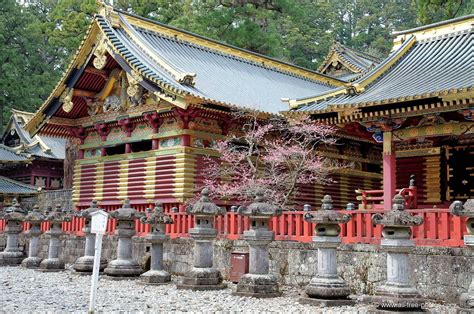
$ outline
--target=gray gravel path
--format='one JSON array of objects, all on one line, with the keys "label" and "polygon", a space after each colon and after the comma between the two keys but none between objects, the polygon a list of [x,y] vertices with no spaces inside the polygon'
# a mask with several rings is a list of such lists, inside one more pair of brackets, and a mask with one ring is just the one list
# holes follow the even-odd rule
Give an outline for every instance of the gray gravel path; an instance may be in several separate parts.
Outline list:
[{"label": "gray gravel path", "polygon": [[[146,286],[138,284],[136,280],[116,281],[101,279],[99,285],[97,304],[97,310],[105,312],[158,312],[231,313],[235,312],[258,313],[367,313],[370,307],[362,305],[352,307],[322,308],[306,305],[301,305],[296,301],[300,292],[297,288],[284,287],[283,297],[271,299],[259,299],[231,296],[232,286],[225,290],[217,291],[195,292],[183,290],[177,290],[173,284],[162,286]],[[43,273],[18,267],[0,267],[0,312],[12,313],[29,312],[73,312],[82,313],[87,312],[89,298],[90,276],[78,276],[68,271],[56,273]],[[436,313],[455,313],[454,306],[430,304],[429,308]]]}]

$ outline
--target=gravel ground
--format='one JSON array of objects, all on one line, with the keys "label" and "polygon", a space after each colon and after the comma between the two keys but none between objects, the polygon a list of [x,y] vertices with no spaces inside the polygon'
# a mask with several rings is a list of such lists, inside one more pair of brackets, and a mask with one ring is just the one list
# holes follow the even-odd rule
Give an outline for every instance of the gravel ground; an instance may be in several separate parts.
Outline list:
[{"label": "gravel ground", "polygon": [[[97,302],[97,310],[104,312],[120,311],[125,312],[219,312],[223,313],[238,312],[267,313],[271,312],[290,313],[370,313],[371,307],[360,305],[352,307],[320,308],[307,305],[300,305],[297,300],[300,290],[284,286],[284,292],[282,297],[270,299],[260,299],[232,296],[230,290],[235,287],[231,283],[227,290],[196,292],[184,290],[177,290],[173,284],[162,286],[146,286],[137,284],[137,280],[113,281],[100,278]],[[44,273],[18,267],[0,267],[0,312],[12,313],[27,312],[87,312],[89,298],[90,276],[79,276],[67,271],[56,273]],[[428,308],[435,313],[455,313],[454,306],[429,304]]]}]

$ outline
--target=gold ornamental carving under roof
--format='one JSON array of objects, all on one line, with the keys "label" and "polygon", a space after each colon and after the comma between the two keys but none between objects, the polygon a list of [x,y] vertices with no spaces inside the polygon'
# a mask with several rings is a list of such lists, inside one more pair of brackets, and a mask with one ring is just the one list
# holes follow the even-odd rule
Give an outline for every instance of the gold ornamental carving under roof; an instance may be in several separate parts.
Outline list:
[{"label": "gold ornamental carving under roof", "polygon": [[65,89],[63,93],[62,93],[60,97],[60,101],[63,103],[62,108],[66,113],[69,113],[72,109],[74,105],[73,101],[72,100],[73,94],[73,90],[72,88],[70,89]]},{"label": "gold ornamental carving under roof", "polygon": [[100,70],[104,68],[107,62],[107,55],[106,57],[107,51],[107,45],[105,36],[102,33],[98,35],[97,43],[98,41],[97,47],[94,52],[95,59],[93,60],[93,64],[95,68]]}]

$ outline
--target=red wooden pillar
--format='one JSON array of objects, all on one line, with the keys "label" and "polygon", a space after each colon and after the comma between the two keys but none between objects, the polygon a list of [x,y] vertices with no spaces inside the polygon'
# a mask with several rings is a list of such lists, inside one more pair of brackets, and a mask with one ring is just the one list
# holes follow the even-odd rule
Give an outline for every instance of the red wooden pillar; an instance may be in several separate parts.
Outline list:
[{"label": "red wooden pillar", "polygon": [[[153,128],[153,133],[156,134],[159,132],[159,128],[163,122],[163,119],[159,117],[158,113],[156,112],[153,112],[149,113],[145,113],[144,116],[145,121],[147,122],[149,126]],[[159,148],[159,139],[153,137],[152,142],[152,150],[158,150]]]},{"label": "red wooden pillar", "polygon": [[156,150],[159,149],[159,139],[152,139],[152,150]]},{"label": "red wooden pillar", "polygon": [[131,145],[131,143],[126,143],[125,146],[125,153],[128,154],[132,152]]},{"label": "red wooden pillar", "polygon": [[84,149],[80,149],[78,155],[78,159],[84,159]]},{"label": "red wooden pillar", "polygon": [[396,162],[395,153],[392,136],[392,132],[388,131],[383,133],[383,187],[384,197],[383,195],[384,202],[384,206],[385,210],[390,210],[392,205],[392,199],[396,192]]},{"label": "red wooden pillar", "polygon": [[183,146],[187,146],[187,147],[191,146],[191,135],[187,134],[183,134],[185,135],[182,135],[182,144]]},{"label": "red wooden pillar", "polygon": [[100,149],[101,153],[101,156],[106,156],[106,151],[105,147],[101,147]]}]

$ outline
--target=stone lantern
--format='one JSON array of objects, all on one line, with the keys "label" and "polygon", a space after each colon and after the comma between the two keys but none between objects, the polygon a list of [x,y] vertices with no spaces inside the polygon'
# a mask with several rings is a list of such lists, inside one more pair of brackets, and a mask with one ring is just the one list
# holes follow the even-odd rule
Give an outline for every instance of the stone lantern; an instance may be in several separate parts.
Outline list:
[{"label": "stone lantern", "polygon": [[[95,234],[91,234],[91,214],[96,211],[102,208],[98,208],[97,201],[93,200],[90,207],[86,209],[76,212],[74,216],[85,219],[85,224],[83,230],[85,237],[85,245],[84,256],[78,258],[75,262],[73,266],[74,270],[79,274],[81,273],[88,274],[92,273],[94,260],[95,248]],[[101,271],[103,271],[107,265],[106,260],[101,258],[99,269]]]},{"label": "stone lantern", "polygon": [[150,270],[141,275],[142,282],[148,284],[164,284],[171,281],[171,275],[163,269],[163,243],[169,239],[169,236],[165,234],[165,228],[166,224],[173,224],[173,219],[164,213],[161,202],[156,202],[154,210],[146,217],[142,217],[140,221],[145,224],[150,224],[151,228],[151,232],[145,237],[151,244]]},{"label": "stone lantern", "polygon": [[411,238],[412,232],[411,227],[421,225],[424,219],[420,216],[413,216],[405,211],[405,200],[402,195],[397,194],[393,199],[393,205],[391,210],[383,214],[374,214],[371,219],[374,224],[383,226],[381,245],[382,249],[387,252],[387,278],[386,282],[375,290],[375,296],[368,296],[362,299],[372,303],[379,304],[380,308],[388,310],[392,309],[405,310],[419,310],[424,302],[416,288],[410,281],[411,273],[409,265],[408,253],[413,250],[414,244]]},{"label": "stone lantern", "polygon": [[24,257],[24,253],[20,250],[19,245],[19,235],[23,229],[22,222],[24,218],[27,213],[27,211],[22,208],[15,198],[14,198],[11,206],[4,209],[2,213],[2,218],[6,221],[6,225],[5,232],[7,235],[7,240],[6,247],[3,252],[0,253],[0,265],[19,265]]},{"label": "stone lantern", "polygon": [[340,213],[334,210],[331,196],[325,195],[322,201],[321,210],[314,212],[307,212],[304,216],[305,221],[316,224],[315,229],[316,236],[313,237],[313,241],[318,248],[318,270],[316,276],[312,278],[305,290],[307,297],[300,298],[300,303],[329,306],[336,306],[351,305],[355,302],[349,299],[350,290],[345,281],[337,273],[337,248],[341,242],[339,235],[341,230],[339,224],[347,223],[351,219],[350,215]]},{"label": "stone lantern", "polygon": [[186,209],[187,213],[195,216],[195,224],[194,228],[189,229],[189,234],[194,240],[194,256],[193,267],[182,279],[182,283],[177,285],[177,289],[206,290],[216,290],[225,288],[227,286],[222,283],[222,277],[220,271],[213,267],[213,241],[217,235],[217,231],[213,226],[215,216],[225,214],[225,210],[210,201],[209,196],[209,190],[205,188],[201,192],[201,197],[193,206]]},{"label": "stone lantern", "polygon": [[[463,206],[461,201],[455,201],[450,207],[451,213],[454,215],[467,218],[466,225],[467,229],[467,233],[464,237],[464,242],[466,246],[472,251],[474,247],[474,199],[468,199]],[[459,301],[460,313],[470,313],[474,312],[474,264],[471,267],[471,282],[467,292],[461,294]]]},{"label": "stone lantern", "polygon": [[117,224],[115,233],[118,237],[117,256],[115,260],[109,262],[104,271],[108,276],[120,278],[123,277],[131,277],[140,275],[143,271],[138,262],[132,256],[132,238],[135,234],[135,220],[144,216],[144,213],[138,212],[130,206],[129,200],[125,199],[122,207],[117,210],[110,212],[110,217],[117,219]]},{"label": "stone lantern", "polygon": [[72,217],[64,211],[62,209],[60,204],[57,204],[54,210],[50,211],[51,208],[49,208],[45,211],[45,215],[44,220],[50,222],[50,229],[44,233],[49,237],[48,258],[42,261],[39,266],[39,271],[50,272],[59,271],[64,270],[65,266],[64,262],[59,258],[59,252],[61,244],[60,237],[63,233],[62,228],[62,223],[67,222],[72,220]]},{"label": "stone lantern", "polygon": [[282,210],[278,207],[265,202],[262,192],[258,191],[256,195],[255,201],[249,205],[239,207],[239,214],[245,216],[249,216],[250,226],[250,230],[244,231],[243,237],[247,242],[249,246],[249,273],[242,276],[237,285],[235,295],[259,297],[276,297],[281,295],[276,277],[269,273],[269,261],[268,246],[274,239],[274,232],[269,230],[269,221],[271,217],[282,215]]},{"label": "stone lantern", "polygon": [[38,252],[38,247],[39,237],[41,234],[41,223],[45,218],[38,205],[35,205],[32,211],[25,216],[24,221],[30,223],[30,227],[28,231],[24,232],[29,239],[29,246],[28,257],[22,261],[21,266],[28,268],[38,268],[42,259],[37,256]]}]

